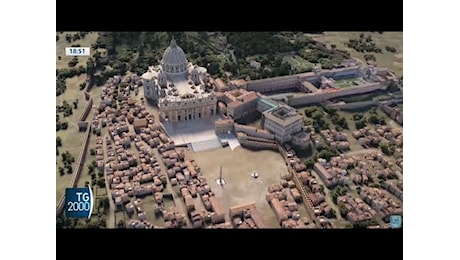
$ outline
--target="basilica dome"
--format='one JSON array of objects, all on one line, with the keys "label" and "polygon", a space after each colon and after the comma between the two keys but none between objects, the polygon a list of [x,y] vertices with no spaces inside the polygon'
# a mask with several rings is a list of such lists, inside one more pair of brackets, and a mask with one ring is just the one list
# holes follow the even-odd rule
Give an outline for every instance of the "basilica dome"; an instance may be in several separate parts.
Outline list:
[{"label": "basilica dome", "polygon": [[175,40],[174,37],[171,41],[170,45],[165,51],[162,58],[162,64],[164,71],[168,74],[179,74],[186,73],[187,69],[187,60],[184,51],[178,46],[177,45]]}]

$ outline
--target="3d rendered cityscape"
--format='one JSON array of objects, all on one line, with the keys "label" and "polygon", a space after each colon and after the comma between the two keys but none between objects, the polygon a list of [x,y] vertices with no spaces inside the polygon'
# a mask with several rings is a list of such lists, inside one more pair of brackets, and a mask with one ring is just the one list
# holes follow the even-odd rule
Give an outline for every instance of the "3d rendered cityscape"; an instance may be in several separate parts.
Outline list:
[{"label": "3d rendered cityscape", "polygon": [[[390,228],[390,216],[403,216],[403,65],[403,32],[286,32],[56,32],[56,228],[306,228]],[[64,213],[65,189],[71,187],[89,187],[94,195],[93,210],[89,219],[70,218]],[[90,49],[89,55],[75,56],[65,52],[68,47]]]}]

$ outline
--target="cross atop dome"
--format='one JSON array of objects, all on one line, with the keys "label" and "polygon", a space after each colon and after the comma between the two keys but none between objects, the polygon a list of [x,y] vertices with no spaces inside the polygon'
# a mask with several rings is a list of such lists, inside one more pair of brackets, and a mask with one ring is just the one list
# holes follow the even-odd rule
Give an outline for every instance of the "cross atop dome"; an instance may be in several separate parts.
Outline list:
[{"label": "cross atop dome", "polygon": [[170,47],[177,47],[176,41],[173,35],[170,43]]}]

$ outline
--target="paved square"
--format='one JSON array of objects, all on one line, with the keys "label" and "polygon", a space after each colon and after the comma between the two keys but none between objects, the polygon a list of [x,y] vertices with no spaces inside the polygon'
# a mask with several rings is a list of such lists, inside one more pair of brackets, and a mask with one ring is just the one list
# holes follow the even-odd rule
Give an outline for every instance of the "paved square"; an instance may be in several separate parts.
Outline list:
[{"label": "paved square", "polygon": [[215,134],[214,122],[219,119],[217,116],[206,119],[200,119],[183,121],[171,123],[172,122],[163,123],[168,135],[172,138],[176,145],[190,145],[192,149],[196,152],[217,148],[222,146],[223,142],[228,142],[232,150],[240,144],[238,142],[234,136],[226,135],[221,139]]}]

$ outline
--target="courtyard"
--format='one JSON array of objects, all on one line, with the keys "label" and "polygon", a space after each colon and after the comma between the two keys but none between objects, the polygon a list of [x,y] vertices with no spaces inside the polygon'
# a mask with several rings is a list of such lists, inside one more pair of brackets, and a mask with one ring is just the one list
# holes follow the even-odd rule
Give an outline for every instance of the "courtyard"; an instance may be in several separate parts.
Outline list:
[{"label": "courtyard", "polygon": [[[263,151],[253,151],[240,147],[236,147],[233,151],[228,147],[198,152],[188,151],[188,156],[195,159],[212,190],[216,195],[221,204],[222,208],[227,209],[233,206],[250,203],[254,203],[261,214],[263,219],[268,227],[280,228],[273,211],[266,200],[265,196],[269,185],[279,183],[281,175],[287,172],[287,168],[281,155],[277,152],[265,150]],[[219,177],[221,164],[222,166],[222,176],[225,181],[225,185],[219,186],[216,181]],[[256,170],[260,176],[257,178],[252,178],[251,173]],[[228,222],[228,213],[225,214]]]},{"label": "courtyard", "polygon": [[337,86],[341,88],[345,88],[355,86],[357,84],[363,84],[363,83],[362,79],[358,77],[353,77],[355,78],[350,78],[338,80],[335,80],[336,87]]}]

